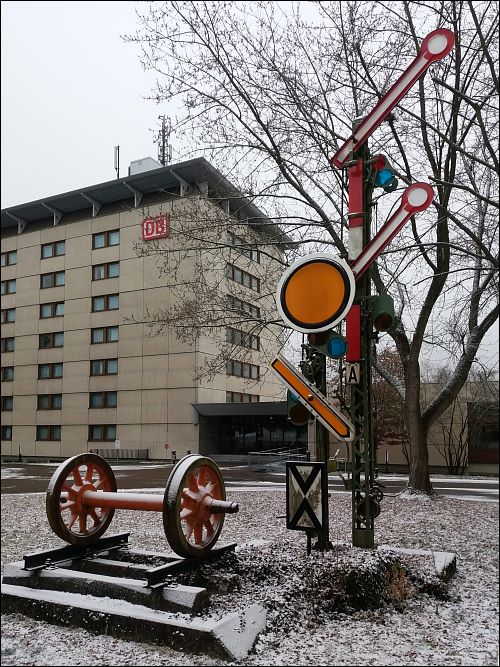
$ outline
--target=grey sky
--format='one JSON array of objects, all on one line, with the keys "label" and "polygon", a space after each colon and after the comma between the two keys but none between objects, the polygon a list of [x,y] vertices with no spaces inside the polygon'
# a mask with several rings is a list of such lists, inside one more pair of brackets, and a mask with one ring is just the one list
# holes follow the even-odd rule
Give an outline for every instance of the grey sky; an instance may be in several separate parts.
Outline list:
[{"label": "grey sky", "polygon": [[1,68],[2,208],[116,178],[114,167],[114,146],[120,144],[120,176],[126,175],[130,161],[147,156],[157,157],[157,148],[149,128],[158,129],[157,116],[166,110],[142,98],[149,94],[153,77],[143,71],[138,59],[138,47],[124,43],[119,34],[134,32],[136,25],[135,7],[147,4],[134,2],[41,2],[7,1],[1,3]]},{"label": "grey sky", "polygon": [[[120,175],[125,177],[130,161],[148,156],[158,157],[152,129],[157,132],[159,114],[168,114],[170,110],[145,99],[154,83],[154,75],[144,72],[138,58],[138,46],[124,42],[119,35],[134,32],[137,25],[135,10],[147,6],[145,2],[76,1],[40,2],[7,0],[1,3],[1,138],[2,142],[1,203],[3,208],[114,179],[114,145],[120,145]],[[487,366],[498,365],[498,321],[484,341],[478,356]],[[176,154],[174,141],[174,161],[183,157]]]}]

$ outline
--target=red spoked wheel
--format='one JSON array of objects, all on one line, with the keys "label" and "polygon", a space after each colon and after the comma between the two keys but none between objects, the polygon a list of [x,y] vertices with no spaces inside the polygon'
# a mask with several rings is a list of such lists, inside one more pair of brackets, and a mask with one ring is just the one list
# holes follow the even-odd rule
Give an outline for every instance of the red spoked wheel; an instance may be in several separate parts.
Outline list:
[{"label": "red spoked wheel", "polygon": [[96,454],[84,453],[71,458],[60,465],[54,473],[48,487],[46,498],[46,510],[49,523],[55,533],[62,539],[74,545],[84,546],[95,542],[106,530],[114,516],[114,509],[85,506],[82,501],[82,496],[85,491],[109,491],[116,492],[117,488],[114,473],[106,460]]},{"label": "red spoked wheel", "polygon": [[164,495],[163,520],[166,537],[172,549],[182,557],[203,557],[217,542],[224,520],[224,512],[212,513],[209,509],[211,500],[225,500],[225,488],[223,478],[217,465],[209,458],[193,454],[185,457],[178,462],[168,479]]}]

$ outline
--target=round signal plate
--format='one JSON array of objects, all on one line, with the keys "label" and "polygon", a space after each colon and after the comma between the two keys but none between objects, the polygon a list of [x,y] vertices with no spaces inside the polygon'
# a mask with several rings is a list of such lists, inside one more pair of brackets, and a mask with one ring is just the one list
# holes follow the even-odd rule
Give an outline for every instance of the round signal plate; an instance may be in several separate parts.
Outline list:
[{"label": "round signal plate", "polygon": [[284,321],[292,328],[300,332],[309,333],[325,331],[336,325],[345,317],[353,302],[355,291],[355,281],[353,273],[347,263],[340,258],[324,253],[314,253],[298,260],[287,269],[280,280],[277,291],[276,300],[278,309]]}]

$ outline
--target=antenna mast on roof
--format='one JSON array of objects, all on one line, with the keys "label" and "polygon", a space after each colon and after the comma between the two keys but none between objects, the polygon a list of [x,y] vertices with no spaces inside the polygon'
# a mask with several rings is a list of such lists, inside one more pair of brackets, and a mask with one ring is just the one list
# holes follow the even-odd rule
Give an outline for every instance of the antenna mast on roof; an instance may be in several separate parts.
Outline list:
[{"label": "antenna mast on roof", "polygon": [[120,146],[118,145],[114,147],[114,166],[117,176],[118,179],[119,177],[119,156]]},{"label": "antenna mast on roof", "polygon": [[157,140],[158,146],[158,160],[162,166],[166,166],[172,159],[172,145],[169,143],[171,131],[171,119],[162,115],[157,118],[162,121],[161,127],[159,131]]}]

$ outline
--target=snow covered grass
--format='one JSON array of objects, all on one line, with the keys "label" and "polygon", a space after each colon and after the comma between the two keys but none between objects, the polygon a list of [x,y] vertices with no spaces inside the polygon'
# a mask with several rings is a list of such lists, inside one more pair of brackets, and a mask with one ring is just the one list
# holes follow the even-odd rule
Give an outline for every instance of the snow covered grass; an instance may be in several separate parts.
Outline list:
[{"label": "snow covered grass", "polygon": [[[385,497],[382,503],[382,512],[375,523],[375,542],[396,547],[456,552],[457,572],[444,590],[425,587],[425,579],[411,581],[395,569],[388,598],[379,605],[369,605],[370,590],[357,606],[349,597],[335,598],[340,588],[334,585],[339,574],[375,569],[380,559],[371,551],[349,548],[351,527],[350,496],[335,493],[330,499],[330,537],[336,547],[331,553],[306,555],[306,534],[285,528],[285,492],[280,490],[256,491],[228,491],[229,499],[239,501],[240,513],[226,518],[219,543],[236,541],[239,547],[227,571],[214,569],[205,571],[213,591],[211,612],[220,612],[262,600],[269,610],[268,630],[258,639],[253,652],[238,665],[480,665],[485,667],[498,665],[498,505],[490,502],[474,502],[449,498]],[[82,629],[53,626],[18,615],[2,615],[2,665],[221,665],[211,657],[175,651],[165,647],[88,634]],[[44,494],[2,495],[2,567],[31,552],[63,545],[51,531],[45,516]],[[117,511],[107,534],[130,531],[130,546],[157,551],[169,550],[159,513]]]}]

